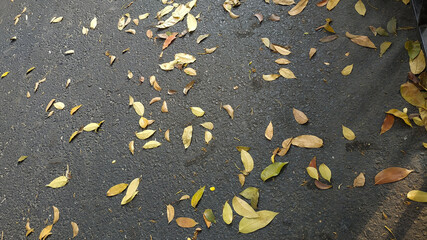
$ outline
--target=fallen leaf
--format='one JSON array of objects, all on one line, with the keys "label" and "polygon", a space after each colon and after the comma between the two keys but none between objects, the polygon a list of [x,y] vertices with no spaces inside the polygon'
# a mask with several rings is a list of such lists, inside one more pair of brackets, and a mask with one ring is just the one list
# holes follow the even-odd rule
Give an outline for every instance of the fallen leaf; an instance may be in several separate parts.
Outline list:
[{"label": "fallen leaf", "polygon": [[145,109],[144,105],[140,102],[134,102],[132,105],[135,111],[138,115],[142,117],[144,114]]},{"label": "fallen leaf", "polygon": [[393,34],[397,35],[396,29],[397,27],[397,22],[395,17],[392,17],[392,19],[388,21],[387,26],[387,30],[389,33],[393,33]]},{"label": "fallen leaf", "polygon": [[321,7],[325,6],[328,2],[328,0],[321,0],[320,2],[316,3],[316,6]]},{"label": "fallen leaf", "polygon": [[416,56],[413,60],[409,60],[410,69],[413,74],[420,74],[423,70],[424,72],[425,66],[426,68],[425,56],[423,51],[420,51],[417,57]]},{"label": "fallen leaf", "polygon": [[68,182],[68,178],[65,176],[62,176],[58,177],[53,180],[47,185],[45,186],[49,187],[54,188],[59,188],[65,186]]},{"label": "fallen leaf", "polygon": [[354,187],[363,187],[365,184],[365,177],[363,173],[361,173],[354,179],[353,186]]},{"label": "fallen leaf", "polygon": [[97,18],[95,17],[91,20],[90,25],[90,27],[91,29],[95,29],[97,25]]},{"label": "fallen leaf", "polygon": [[209,143],[212,139],[213,137],[211,132],[207,131],[205,131],[205,140],[206,144],[210,144]]},{"label": "fallen leaf", "polygon": [[392,42],[386,42],[388,41],[384,42],[380,45],[380,56],[381,58],[386,51],[387,51],[390,46],[391,46]]},{"label": "fallen leaf", "polygon": [[338,37],[338,35],[329,35],[324,37],[320,39],[319,38],[319,42],[321,42],[325,43],[333,41],[337,39]]},{"label": "fallen leaf", "polygon": [[29,156],[22,156],[18,159],[18,163],[23,161]]},{"label": "fallen leaf", "polygon": [[185,217],[180,217],[176,219],[176,221],[177,225],[183,228],[191,228],[197,225],[198,224],[194,219]]},{"label": "fallen leaf", "polygon": [[54,217],[52,225],[56,223],[59,219],[59,209],[57,207],[53,206],[52,206],[54,213]]},{"label": "fallen leaf", "polygon": [[172,14],[169,18],[160,24],[155,27],[159,28],[166,28],[170,27],[174,25],[180,21],[188,14],[195,4],[196,4],[197,0],[193,0],[189,2],[188,1],[185,5],[183,4],[179,4],[179,5]]},{"label": "fallen leaf", "polygon": [[393,127],[394,121],[395,119],[393,115],[389,114],[386,114],[386,116],[383,123],[381,127],[380,135],[386,132],[391,129],[392,125]]},{"label": "fallen leaf", "polygon": [[183,90],[184,95],[186,95],[188,92],[193,86],[195,82],[193,79],[192,81],[187,84]]},{"label": "fallen leaf", "polygon": [[319,166],[319,170],[320,174],[322,177],[323,178],[329,182],[330,182],[331,176],[331,170],[323,163]]},{"label": "fallen leaf", "polygon": [[64,55],[70,55],[75,53],[75,51],[73,50],[68,50],[64,52]]},{"label": "fallen leaf", "polygon": [[215,127],[214,126],[212,122],[205,122],[199,125],[201,125],[201,126],[207,129],[211,130]]},{"label": "fallen leaf", "polygon": [[161,144],[161,143],[157,141],[153,140],[154,141],[150,141],[146,143],[143,145],[143,149],[151,149],[156,148],[162,145]]},{"label": "fallen leaf", "polygon": [[280,5],[284,5],[287,6],[292,5],[296,2],[293,0],[273,0],[273,3]]},{"label": "fallen leaf", "polygon": [[184,71],[187,75],[194,76],[198,75],[197,74],[196,70],[192,68],[185,68]]},{"label": "fallen leaf", "polygon": [[274,14],[272,14],[271,16],[270,14],[269,20],[274,21],[275,22],[280,21],[280,17]]},{"label": "fallen leaf", "polygon": [[30,226],[30,222],[28,218],[27,221],[25,228],[26,228],[26,236],[25,234],[26,238],[28,236],[33,232],[34,232],[34,228],[31,228]]},{"label": "fallen leaf", "polygon": [[70,115],[72,115],[83,105],[79,105],[74,107],[70,110]]},{"label": "fallen leaf", "polygon": [[234,117],[234,112],[233,108],[229,105],[223,105],[222,107],[225,109],[231,118],[232,120]]},{"label": "fallen leaf", "polygon": [[216,219],[213,213],[212,209],[206,209],[203,214],[204,218],[210,222],[216,223]]},{"label": "fallen leaf", "polygon": [[239,198],[236,196],[234,196],[232,200],[232,204],[235,212],[240,215],[247,218],[257,218],[261,216],[257,213],[255,211],[249,204],[240,198]]},{"label": "fallen leaf", "polygon": [[391,167],[386,169],[385,169],[378,173],[375,177],[375,185],[389,183],[395,182],[403,179],[413,171],[414,170],[409,170],[404,168],[396,167]]},{"label": "fallen leaf", "polygon": [[141,178],[135,178],[135,179],[131,181],[131,182],[128,186],[126,193],[121,202],[121,205],[124,205],[132,201],[138,192],[137,190],[140,182],[141,180]]},{"label": "fallen leaf", "polygon": [[154,38],[153,37],[153,34],[152,30],[148,29],[146,32],[146,36],[150,39]]},{"label": "fallen leaf", "polygon": [[112,187],[108,190],[106,194],[108,197],[117,195],[124,191],[128,186],[128,184],[126,183],[121,183],[119,184],[118,184]]},{"label": "fallen leaf", "polygon": [[167,213],[168,225],[173,219],[175,214],[175,210],[173,206],[169,204],[168,206],[167,204]]},{"label": "fallen leaf", "polygon": [[272,44],[270,44],[270,48],[274,51],[276,51],[280,54],[286,56],[290,54],[292,52],[290,51],[284,47],[278,45]]},{"label": "fallen leaf", "polygon": [[300,125],[307,123],[309,119],[308,118],[303,112],[297,109],[293,108],[293,114],[295,119],[297,123],[302,124]]},{"label": "fallen leaf", "polygon": [[[175,38],[176,40],[176,37],[178,33],[176,32],[173,33],[167,37],[163,45],[162,50],[166,49],[172,42]],[[150,36],[149,38],[151,38]]]},{"label": "fallen leaf", "polygon": [[375,29],[375,35],[374,33],[375,37],[377,33],[378,34],[381,36],[389,36],[389,34],[384,28],[380,27],[376,28]]},{"label": "fallen leaf", "polygon": [[84,35],[88,35],[89,29],[85,27],[82,27],[82,34]]},{"label": "fallen leaf", "polygon": [[50,108],[53,104],[55,101],[55,99],[52,99],[48,104],[45,109],[45,112],[48,112]]},{"label": "fallen leaf", "polygon": [[51,225],[49,225],[44,228],[41,232],[39,236],[39,240],[46,239],[48,235],[49,236],[51,233],[51,229],[52,231],[53,224]]},{"label": "fallen leaf", "polygon": [[269,140],[271,140],[273,136],[273,126],[271,120],[267,127],[265,131],[265,137]]},{"label": "fallen leaf", "polygon": [[55,17],[51,19],[50,23],[58,23],[62,21],[63,19],[63,17]]},{"label": "fallen leaf", "polygon": [[144,118],[146,117],[141,117],[139,121],[139,124],[142,129],[145,129],[148,125],[148,119]]},{"label": "fallen leaf", "polygon": [[267,38],[261,38],[262,43],[268,48],[270,48],[270,46],[271,44],[269,39]]},{"label": "fallen leaf", "polygon": [[353,69],[353,64],[349,65],[347,65],[341,72],[342,75],[345,76],[349,75],[352,71]]},{"label": "fallen leaf", "polygon": [[35,68],[36,67],[32,67],[28,69],[26,73],[27,74],[28,74],[34,70]]},{"label": "fallen leaf", "polygon": [[84,131],[83,130],[84,127],[81,127],[78,131],[72,132],[74,133],[70,136],[69,141],[69,143],[79,134]]},{"label": "fallen leaf", "polygon": [[278,175],[283,167],[284,166],[289,163],[287,162],[276,162],[271,164],[264,169],[261,174],[261,178],[264,182],[265,181],[270,178]]},{"label": "fallen leaf", "polygon": [[356,137],[354,133],[351,129],[348,128],[343,125],[342,126],[342,131],[343,135],[346,139],[351,141],[355,139]]},{"label": "fallen leaf", "polygon": [[91,131],[95,131],[95,133],[104,121],[102,121],[98,123],[90,123],[86,125],[83,129],[83,130],[88,132]]},{"label": "fallen leaf", "polygon": [[311,59],[317,51],[317,49],[315,48],[310,48],[309,55],[309,59]]},{"label": "fallen leaf", "polygon": [[242,233],[250,233],[258,230],[265,227],[266,226],[273,220],[278,213],[266,210],[261,210],[263,211],[259,211],[256,213],[260,216],[257,218],[250,218],[244,217],[239,223],[239,232]]},{"label": "fallen leaf", "polygon": [[283,147],[278,153],[279,156],[284,156],[289,151],[293,138],[287,138],[289,139],[285,139],[282,143],[282,147]]},{"label": "fallen leaf", "polygon": [[386,112],[386,113],[394,115],[394,116],[399,118],[403,120],[404,120],[405,123],[411,127],[412,127],[412,125],[409,120],[409,118],[407,114],[397,109],[390,109],[390,110]]},{"label": "fallen leaf", "polygon": [[292,16],[296,15],[302,12],[305,8],[308,2],[308,0],[300,0],[289,12],[288,10],[288,14]]},{"label": "fallen leaf", "polygon": [[332,188],[332,185],[329,185],[321,182],[317,180],[315,180],[315,186],[320,189],[324,190]]},{"label": "fallen leaf", "polygon": [[311,178],[318,180],[319,179],[319,175],[317,169],[314,167],[310,167],[310,166],[306,168],[307,172]]},{"label": "fallen leaf", "polygon": [[243,164],[245,169],[244,168],[243,174],[247,175],[248,174],[252,171],[254,167],[254,163],[253,159],[250,154],[246,151],[242,149],[240,152],[241,154],[241,160]]},{"label": "fallen leaf", "polygon": [[233,219],[233,212],[231,207],[228,202],[228,200],[227,200],[224,205],[223,210],[222,217],[223,215],[223,220],[227,225],[228,223],[228,225],[232,223]]},{"label": "fallen leaf", "polygon": [[150,105],[161,100],[161,97],[155,97],[151,99],[149,103],[149,105]]},{"label": "fallen leaf", "polygon": [[401,95],[406,101],[412,105],[420,108],[427,109],[425,97],[421,91],[419,90],[417,86],[410,82],[406,82],[400,86],[400,91]]},{"label": "fallen leaf", "polygon": [[201,35],[197,38],[196,42],[199,43],[211,35],[209,34],[204,34],[202,35]]},{"label": "fallen leaf", "polygon": [[186,149],[190,146],[192,138],[192,134],[193,128],[191,125],[185,128],[184,129],[182,136],[182,140],[185,148]]},{"label": "fallen leaf", "polygon": [[202,117],[205,113],[200,107],[190,107],[191,110],[194,115],[198,117]]},{"label": "fallen leaf", "polygon": [[421,50],[421,46],[419,42],[420,41],[413,41],[407,40],[409,41],[406,41],[404,46],[407,51],[410,58],[410,60],[412,60],[416,58],[419,54]]},{"label": "fallen leaf", "polygon": [[62,102],[55,102],[53,105],[56,109],[61,110],[63,110],[65,108],[65,104]]},{"label": "fallen leaf", "polygon": [[284,65],[291,63],[288,59],[280,58],[276,60],[275,59],[275,63],[279,64]]},{"label": "fallen leaf", "polygon": [[422,143],[424,147],[425,148],[427,149],[427,143],[424,142]]},{"label": "fallen leaf", "polygon": [[72,238],[76,237],[78,234],[79,230],[78,226],[75,222],[71,222],[71,224],[73,232],[73,236]]},{"label": "fallen leaf", "polygon": [[2,78],[6,77],[9,73],[10,72],[6,72],[2,74],[0,78]]},{"label": "fallen leaf", "polygon": [[319,148],[323,146],[323,140],[316,136],[312,135],[302,135],[292,139],[292,145],[299,147],[308,148]]},{"label": "fallen leaf", "polygon": [[293,72],[290,70],[286,68],[280,68],[279,71],[280,75],[287,79],[294,79],[296,78]]},{"label": "fallen leaf", "polygon": [[188,32],[193,32],[197,27],[197,21],[195,17],[190,13],[188,13],[187,16],[187,24]]},{"label": "fallen leaf", "polygon": [[239,181],[241,185],[242,188],[245,182],[245,175],[243,174],[238,174]]},{"label": "fallen leaf", "polygon": [[258,19],[258,21],[261,23],[263,20],[263,15],[261,13],[257,13],[253,15]]},{"label": "fallen leaf", "polygon": [[247,199],[251,201],[251,205],[253,209],[257,209],[258,202],[259,198],[259,189],[254,187],[248,187],[240,193],[239,194]]},{"label": "fallen leaf", "polygon": [[350,34],[349,32],[346,32],[346,36],[353,42],[360,46],[376,49],[376,46],[374,44],[367,36],[357,35]]},{"label": "fallen leaf", "polygon": [[366,8],[362,1],[360,0],[358,0],[354,7],[355,7],[356,12],[357,11],[359,15],[364,16],[365,16],[366,12]]},{"label": "fallen leaf", "polygon": [[340,0],[329,0],[327,3],[326,8],[330,11],[334,8],[335,8],[337,4],[338,4]]},{"label": "fallen leaf", "polygon": [[422,191],[418,190],[413,190],[407,193],[407,198],[414,201],[419,202],[427,202],[427,192]]},{"label": "fallen leaf", "polygon": [[268,75],[263,75],[263,79],[266,81],[273,81],[277,79],[279,76],[280,78],[280,74],[270,74]]},{"label": "fallen leaf", "polygon": [[201,187],[192,197],[191,200],[191,205],[193,208],[197,208],[196,207],[202,197],[206,186]]}]

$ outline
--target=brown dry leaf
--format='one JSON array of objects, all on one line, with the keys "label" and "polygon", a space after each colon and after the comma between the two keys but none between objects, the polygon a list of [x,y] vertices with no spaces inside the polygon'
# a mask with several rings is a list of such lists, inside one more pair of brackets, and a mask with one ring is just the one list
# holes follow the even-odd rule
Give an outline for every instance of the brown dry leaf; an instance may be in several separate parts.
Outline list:
[{"label": "brown dry leaf", "polygon": [[410,69],[413,74],[419,74],[425,69],[426,65],[425,56],[423,51],[421,50],[417,57],[416,58],[412,60],[410,59],[409,61]]},{"label": "brown dry leaf", "polygon": [[381,127],[380,135],[386,132],[391,129],[392,125],[393,127],[394,121],[395,119],[393,115],[389,114],[386,114],[386,116],[383,123]]},{"label": "brown dry leaf", "polygon": [[308,2],[308,0],[300,0],[289,12],[288,10],[288,14],[292,16],[296,15],[302,12],[305,8]]},{"label": "brown dry leaf", "polygon": [[319,189],[324,190],[332,188],[332,185],[329,185],[321,182],[317,180],[315,180],[315,186]]},{"label": "brown dry leaf", "polygon": [[280,74],[270,74],[268,75],[263,75],[263,79],[266,81],[273,81],[277,79],[279,76],[280,78]]},{"label": "brown dry leaf", "polygon": [[182,136],[182,140],[185,148],[186,149],[190,146],[192,138],[192,134],[193,128],[190,124],[190,126],[186,127],[183,132]]},{"label": "brown dry leaf", "polygon": [[59,209],[54,206],[52,206],[53,208],[54,213],[54,217],[52,225],[56,223],[59,219]]},{"label": "brown dry leaf", "polygon": [[161,100],[161,97],[155,97],[150,100],[149,105],[151,105],[153,103],[157,102]]},{"label": "brown dry leaf", "polygon": [[293,108],[293,114],[296,121],[298,123],[302,125],[308,122],[309,119],[308,118],[303,112],[297,109]]},{"label": "brown dry leaf", "polygon": [[396,167],[391,167],[386,169],[385,169],[378,173],[375,177],[375,185],[389,183],[395,182],[403,179],[410,174],[414,170],[409,170],[404,168]]},{"label": "brown dry leaf", "polygon": [[[61,17],[53,17],[50,22],[51,23],[58,23],[62,21],[63,19],[62,15]],[[16,26],[16,23],[15,24]]]},{"label": "brown dry leaf", "polygon": [[78,226],[75,222],[71,222],[71,224],[73,232],[73,236],[72,238],[76,237],[78,234],[79,230]]},{"label": "brown dry leaf", "polygon": [[269,17],[269,21],[270,20],[275,22],[280,21],[280,17],[274,14],[273,14]]},{"label": "brown dry leaf", "polygon": [[175,214],[175,210],[173,206],[169,204],[168,206],[167,204],[167,213],[168,225],[173,219]]},{"label": "brown dry leaf", "polygon": [[139,19],[134,19],[132,20],[135,25],[138,26],[139,24]]},{"label": "brown dry leaf", "polygon": [[353,64],[349,65],[347,65],[341,72],[342,75],[345,76],[349,75],[352,71],[353,69]]},{"label": "brown dry leaf", "polygon": [[295,79],[296,77],[292,71],[286,68],[280,68],[279,71],[280,75],[287,79]]},{"label": "brown dry leaf", "polygon": [[376,47],[372,41],[366,36],[360,35],[355,35],[351,34],[348,32],[346,32],[346,36],[353,42],[359,45],[364,47],[376,49]]},{"label": "brown dry leaf", "polygon": [[172,42],[175,38],[176,40],[176,37],[178,33],[176,32],[173,33],[167,37],[163,45],[162,50],[166,49]]},{"label": "brown dry leaf", "polygon": [[184,195],[178,200],[180,201],[190,199],[190,196],[188,195]]},{"label": "brown dry leaf", "polygon": [[335,8],[337,4],[338,4],[340,0],[329,0],[327,3],[326,8],[330,11],[334,8]]},{"label": "brown dry leaf", "polygon": [[280,5],[284,5],[287,6],[292,5],[296,2],[293,0],[273,0],[273,3]]},{"label": "brown dry leaf", "polygon": [[187,95],[188,91],[192,88],[195,82],[195,80],[193,80],[187,84],[183,90],[184,95]]},{"label": "brown dry leaf", "polygon": [[328,0],[321,0],[320,2],[316,3],[316,6],[321,7],[325,6],[328,2]]},{"label": "brown dry leaf", "polygon": [[284,156],[289,151],[292,141],[293,138],[287,138],[289,139],[285,139],[282,143],[282,147],[283,147],[278,153],[279,156]]},{"label": "brown dry leaf", "polygon": [[353,186],[354,187],[363,187],[365,184],[365,177],[363,173],[361,173],[354,179]]},{"label": "brown dry leaf", "polygon": [[232,120],[234,117],[234,112],[233,108],[229,105],[223,105],[223,107],[227,112],[231,118]]},{"label": "brown dry leaf", "polygon": [[329,35],[320,39],[319,38],[319,42],[321,42],[325,43],[333,41],[337,39],[338,37],[338,35],[334,34],[336,35]]},{"label": "brown dry leaf", "polygon": [[267,127],[265,131],[265,136],[268,140],[272,141],[271,140],[273,136],[273,126],[271,120]]},{"label": "brown dry leaf", "polygon": [[317,49],[315,48],[310,48],[309,55],[309,59],[311,59],[317,51]]},{"label": "brown dry leaf", "polygon": [[130,141],[129,144],[129,149],[132,155],[134,155],[134,151],[135,149],[134,145],[134,141]]},{"label": "brown dry leaf", "polygon": [[270,46],[271,44],[269,39],[267,38],[261,38],[262,43],[268,48],[270,48]]},{"label": "brown dry leaf", "polygon": [[176,219],[176,221],[177,225],[183,228],[191,228],[197,225],[198,224],[194,219],[185,217],[180,217]]},{"label": "brown dry leaf", "polygon": [[254,16],[258,19],[260,23],[263,21],[263,15],[260,13],[255,13]]},{"label": "brown dry leaf", "polygon": [[153,34],[152,30],[148,29],[146,32],[146,36],[150,39],[152,39],[153,35]]},{"label": "brown dry leaf", "polygon": [[26,228],[26,237],[32,233],[33,231],[34,233],[34,228],[31,228],[30,226],[30,222],[28,218],[27,221],[25,228]]},{"label": "brown dry leaf", "polygon": [[52,99],[48,104],[46,107],[45,112],[48,112],[51,107],[55,101],[55,99]]},{"label": "brown dry leaf", "polygon": [[270,44],[270,48],[274,51],[276,51],[282,55],[285,55],[286,56],[290,54],[292,52],[285,48],[285,47],[273,44]]},{"label": "brown dry leaf", "polygon": [[167,131],[166,129],[164,136],[167,141],[170,142],[170,129],[168,129]]},{"label": "brown dry leaf", "polygon": [[275,63],[279,64],[284,65],[291,63],[288,59],[280,58],[276,60],[275,59]]},{"label": "brown dry leaf", "polygon": [[74,107],[70,110],[70,115],[73,115],[78,109],[79,111],[79,108],[83,105],[79,105]]},{"label": "brown dry leaf", "polygon": [[292,145],[299,147],[308,148],[319,148],[323,146],[323,140],[316,136],[312,135],[301,135],[292,139]]},{"label": "brown dry leaf", "polygon": [[386,112],[386,113],[394,115],[394,116],[399,118],[403,120],[404,120],[405,123],[411,127],[412,127],[412,125],[407,114],[397,109],[390,109],[390,110]]},{"label": "brown dry leaf", "polygon": [[51,233],[51,232],[53,225],[49,225],[45,227],[41,232],[39,236],[39,240],[46,239],[48,235],[49,236]]},{"label": "brown dry leaf", "polygon": [[163,101],[162,107],[161,108],[161,112],[166,113],[168,113],[168,109],[166,101]]}]

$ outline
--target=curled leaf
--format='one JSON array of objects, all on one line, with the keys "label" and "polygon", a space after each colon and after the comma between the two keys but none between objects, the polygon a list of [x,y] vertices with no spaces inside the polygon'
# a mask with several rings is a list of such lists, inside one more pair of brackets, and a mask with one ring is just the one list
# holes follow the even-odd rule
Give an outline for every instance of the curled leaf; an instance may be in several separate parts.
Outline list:
[{"label": "curled leaf", "polygon": [[175,210],[173,206],[169,204],[168,206],[167,204],[167,215],[168,223],[170,223],[173,219],[175,214]]},{"label": "curled leaf", "polygon": [[71,222],[71,224],[73,232],[73,236],[72,238],[76,237],[78,235],[79,229],[77,223],[73,222]]},{"label": "curled leaf", "polygon": [[27,221],[25,228],[26,228],[26,237],[29,236],[33,231],[34,233],[34,228],[31,228],[30,226],[30,222],[28,218]]},{"label": "curled leaf", "polygon": [[329,185],[321,182],[317,180],[315,180],[315,184],[317,188],[324,190],[332,188],[332,185]]},{"label": "curled leaf", "polygon": [[403,120],[404,120],[405,123],[411,127],[412,127],[412,125],[409,120],[409,118],[407,114],[399,110],[395,109],[390,109],[390,110],[386,112],[386,113],[394,115],[394,116],[399,118]]},{"label": "curled leaf", "polygon": [[395,182],[403,179],[410,174],[413,170],[409,170],[404,168],[396,167],[391,167],[386,169],[385,169],[378,173],[375,177],[375,185],[389,183]]},{"label": "curled leaf", "polygon": [[29,156],[22,156],[18,159],[18,163],[23,161]]},{"label": "curled leaf", "polygon": [[39,240],[46,239],[48,235],[49,236],[51,233],[51,229],[52,231],[53,224],[51,225],[49,225],[44,228],[41,232],[39,236]]},{"label": "curled leaf", "polygon": [[288,10],[288,14],[292,16],[296,15],[302,12],[305,8],[308,2],[308,0],[300,0],[289,12]]},{"label": "curled leaf", "polygon": [[121,202],[121,205],[124,205],[132,201],[138,192],[137,190],[140,182],[141,180],[141,178],[135,178],[129,185],[127,189],[126,195],[123,198]]},{"label": "curled leaf", "polygon": [[59,219],[59,209],[57,207],[53,206],[52,207],[54,212],[54,216],[53,223],[51,224],[55,224]]},{"label": "curled leaf", "polygon": [[170,142],[170,129],[168,129],[167,131],[166,129],[164,136],[167,141]]},{"label": "curled leaf", "polygon": [[78,110],[80,110],[78,109],[82,106],[80,103],[80,105],[73,107],[70,111],[70,115],[72,115]]},{"label": "curled leaf", "polygon": [[231,118],[232,120],[234,117],[234,112],[233,108],[229,105],[223,105],[223,107],[227,112]]}]

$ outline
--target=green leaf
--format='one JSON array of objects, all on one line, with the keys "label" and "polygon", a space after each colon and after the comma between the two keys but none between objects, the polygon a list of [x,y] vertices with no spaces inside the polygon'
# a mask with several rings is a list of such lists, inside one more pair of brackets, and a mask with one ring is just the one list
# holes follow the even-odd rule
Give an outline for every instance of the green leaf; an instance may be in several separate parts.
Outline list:
[{"label": "green leaf", "polygon": [[329,182],[330,182],[331,176],[331,171],[323,162],[319,167],[319,171],[321,176]]},{"label": "green leaf", "polygon": [[244,217],[239,223],[239,232],[242,233],[250,233],[258,230],[265,227],[266,226],[271,222],[278,213],[266,210],[263,210],[256,213],[260,216],[257,218],[248,218]]},{"label": "green leaf", "polygon": [[264,182],[265,181],[270,178],[278,175],[283,167],[284,166],[289,162],[276,162],[271,164],[264,169],[261,174],[261,178]]},{"label": "green leaf", "polygon": [[209,222],[211,222],[216,223],[216,219],[213,213],[212,209],[207,209],[204,211],[204,215]]},{"label": "green leaf", "polygon": [[248,187],[239,194],[252,202],[251,203],[252,208],[257,209],[257,207],[259,196],[259,189],[254,187]]},{"label": "green leaf", "polygon": [[387,23],[387,30],[389,33],[393,33],[393,34],[397,35],[396,29],[397,25],[397,22],[395,17],[391,17],[393,18]]},{"label": "green leaf", "polygon": [[383,36],[389,36],[389,34],[384,28],[380,27],[378,27],[378,29],[377,27],[375,31],[380,35]]},{"label": "green leaf", "polygon": [[231,224],[233,219],[233,212],[231,207],[228,202],[228,200],[227,200],[224,205],[223,210],[223,219],[226,224]]},{"label": "green leaf", "polygon": [[380,46],[380,56],[381,58],[383,54],[387,51],[390,46],[391,46],[392,42],[385,41],[387,42],[383,42]]},{"label": "green leaf", "polygon": [[232,200],[232,204],[235,212],[240,215],[246,218],[257,218],[260,216],[255,211],[248,203],[241,199],[236,196],[234,196],[234,198]]},{"label": "green leaf", "polygon": [[409,40],[405,42],[405,49],[406,49],[411,60],[414,60],[419,54],[421,50],[421,47],[419,42],[417,41],[411,41]]},{"label": "green leaf", "polygon": [[204,191],[206,186],[204,186],[198,190],[192,197],[191,202],[191,206],[194,208],[196,208],[197,205],[203,195]]}]

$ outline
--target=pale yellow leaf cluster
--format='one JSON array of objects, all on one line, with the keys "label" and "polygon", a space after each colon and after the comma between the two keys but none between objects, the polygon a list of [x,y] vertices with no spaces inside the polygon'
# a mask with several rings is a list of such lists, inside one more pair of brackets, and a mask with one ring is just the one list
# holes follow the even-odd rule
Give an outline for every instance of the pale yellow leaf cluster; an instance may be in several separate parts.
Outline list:
[{"label": "pale yellow leaf cluster", "polygon": [[129,185],[127,188],[127,190],[126,194],[123,198],[121,202],[121,205],[124,205],[128,203],[133,200],[133,198],[137,195],[138,191],[137,191],[139,184],[141,180],[141,178],[135,178]]},{"label": "pale yellow leaf cluster", "polygon": [[179,4],[179,6],[177,7],[169,18],[160,24],[159,24],[155,27],[162,29],[170,27],[181,21],[190,11],[195,5],[197,2],[197,0],[193,0],[189,2],[188,1],[185,5],[183,4]]}]

